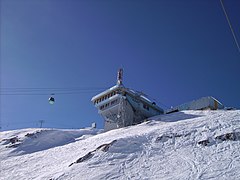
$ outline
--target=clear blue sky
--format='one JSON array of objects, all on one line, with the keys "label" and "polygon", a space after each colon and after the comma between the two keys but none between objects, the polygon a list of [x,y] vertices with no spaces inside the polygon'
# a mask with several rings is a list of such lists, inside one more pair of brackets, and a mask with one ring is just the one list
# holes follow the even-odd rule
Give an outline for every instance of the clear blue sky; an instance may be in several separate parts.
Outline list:
[{"label": "clear blue sky", "polygon": [[[43,127],[66,128],[79,128],[89,126],[96,121],[99,128],[103,128],[103,120],[90,100],[97,93],[96,88],[107,88],[116,84],[116,73],[119,67],[124,67],[124,82],[125,86],[141,91],[156,99],[164,105],[173,106],[204,96],[214,96],[226,106],[240,107],[240,56],[224,14],[219,0],[203,0],[199,1],[187,0],[93,0],[1,0],[1,65],[1,105],[0,114],[2,130],[30,127],[39,127],[38,120],[45,120]],[[240,42],[240,0],[225,0],[224,3],[237,38]],[[16,95],[5,95],[10,93],[7,88],[36,88],[44,88],[36,95]],[[70,94],[58,94],[48,89],[52,88],[87,88],[92,91]],[[48,104],[48,99],[51,93],[55,93],[56,103],[52,105]]]}]

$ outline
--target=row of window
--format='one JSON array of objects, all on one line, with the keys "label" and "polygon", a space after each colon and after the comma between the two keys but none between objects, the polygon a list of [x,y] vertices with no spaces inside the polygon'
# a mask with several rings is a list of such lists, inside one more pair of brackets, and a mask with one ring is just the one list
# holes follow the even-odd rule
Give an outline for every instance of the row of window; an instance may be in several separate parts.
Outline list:
[{"label": "row of window", "polygon": [[105,95],[106,96],[103,96],[94,101],[94,104],[97,104],[113,96],[118,92],[114,91],[110,93]]},{"label": "row of window", "polygon": [[[100,110],[102,110],[110,106],[111,104],[111,106],[118,103],[119,99],[116,99],[112,101],[101,106],[100,105]],[[148,106],[145,104],[143,104],[143,108],[149,111],[149,106]],[[126,104],[127,106],[127,103]]]},{"label": "row of window", "polygon": [[111,106],[118,103],[118,99],[116,99],[112,101],[101,106],[100,105],[100,110],[104,110],[102,109],[106,108],[111,105]]}]

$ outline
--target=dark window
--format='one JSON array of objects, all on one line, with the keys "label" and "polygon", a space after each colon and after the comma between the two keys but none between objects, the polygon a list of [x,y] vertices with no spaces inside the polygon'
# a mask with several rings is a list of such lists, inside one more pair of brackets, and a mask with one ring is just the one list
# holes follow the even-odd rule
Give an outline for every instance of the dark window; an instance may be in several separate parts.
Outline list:
[{"label": "dark window", "polygon": [[147,110],[149,110],[149,107],[147,105],[143,104],[143,108]]},{"label": "dark window", "polygon": [[118,101],[118,99],[116,99],[112,101],[111,104],[112,105],[117,103]]}]

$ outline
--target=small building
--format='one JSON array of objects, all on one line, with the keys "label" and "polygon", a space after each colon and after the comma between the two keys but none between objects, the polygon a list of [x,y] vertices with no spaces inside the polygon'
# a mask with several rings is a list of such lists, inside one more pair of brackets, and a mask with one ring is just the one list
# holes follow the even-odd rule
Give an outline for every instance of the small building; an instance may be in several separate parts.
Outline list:
[{"label": "small building", "polygon": [[211,96],[207,96],[209,97],[203,97],[199,99],[189,102],[185,103],[170,109],[166,111],[166,114],[179,111],[186,110],[204,110],[208,109],[213,110],[222,109],[224,108],[223,104],[218,101],[218,100]]}]

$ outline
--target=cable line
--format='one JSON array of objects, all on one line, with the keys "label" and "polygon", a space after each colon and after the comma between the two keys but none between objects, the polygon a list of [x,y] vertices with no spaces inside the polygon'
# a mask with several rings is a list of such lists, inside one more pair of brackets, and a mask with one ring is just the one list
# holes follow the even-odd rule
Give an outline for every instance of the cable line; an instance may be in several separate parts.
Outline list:
[{"label": "cable line", "polygon": [[229,26],[231,30],[232,35],[234,39],[234,40],[240,54],[240,46],[239,45],[236,37],[233,29],[229,18],[226,11],[222,0],[220,0],[221,5],[224,12],[226,18]]},{"label": "cable line", "polygon": [[[93,93],[97,93],[100,91],[89,91],[85,92],[64,92],[54,93],[54,95],[64,95],[79,94],[86,94]],[[0,95],[48,95],[53,93],[0,93]]]},{"label": "cable line", "polygon": [[100,91],[104,90],[107,88],[99,87],[84,87],[78,88],[74,87],[76,88],[0,88],[0,95],[48,95],[53,93],[58,95],[69,94],[81,94],[92,93],[96,93]]},{"label": "cable line", "polygon": [[87,90],[85,91],[92,90],[102,90],[107,88],[91,87],[80,88],[74,87],[76,88],[0,88],[0,91],[15,92],[15,91],[18,92],[23,92],[21,91],[25,92],[26,90],[26,92],[41,91],[80,91]]}]

